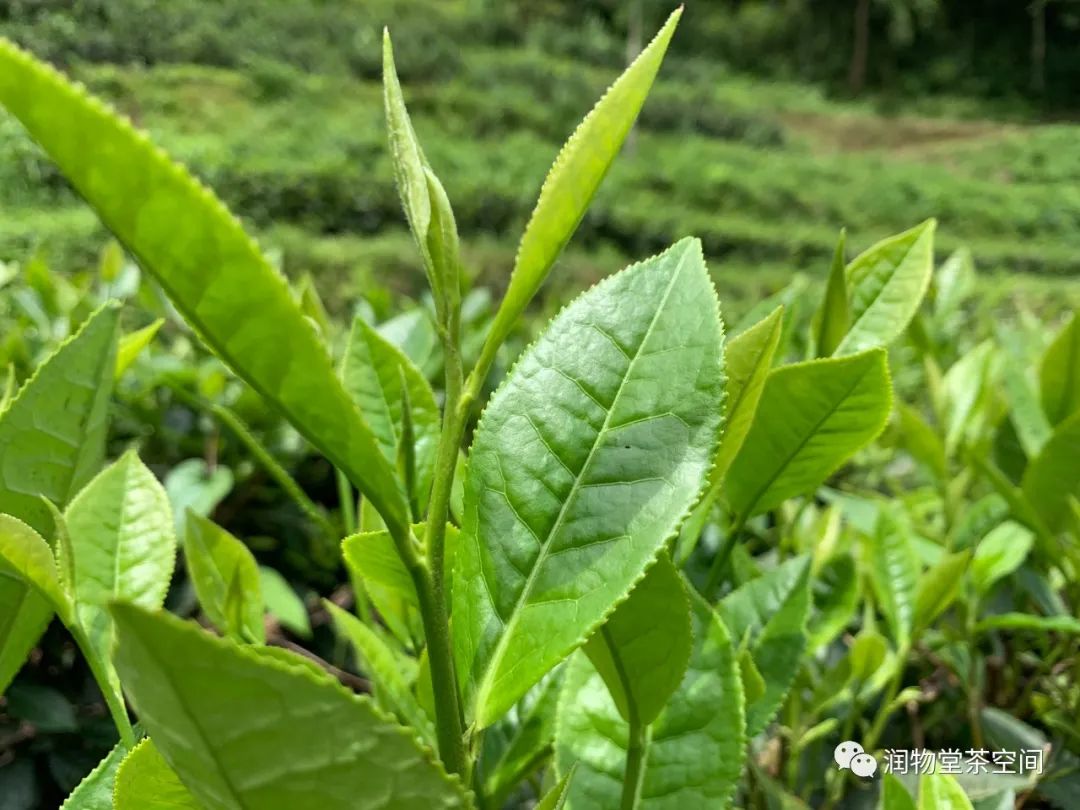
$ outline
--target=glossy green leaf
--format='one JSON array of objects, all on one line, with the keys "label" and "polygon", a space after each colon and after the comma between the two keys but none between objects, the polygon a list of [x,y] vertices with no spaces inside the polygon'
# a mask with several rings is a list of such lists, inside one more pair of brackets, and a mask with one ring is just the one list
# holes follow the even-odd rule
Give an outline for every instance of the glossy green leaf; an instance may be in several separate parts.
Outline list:
[{"label": "glossy green leaf", "polygon": [[128,755],[129,750],[122,742],[117,744],[103,760],[84,778],[63,803],[60,810],[114,810],[113,796],[116,774],[124,758]]},{"label": "glossy green leaf", "polygon": [[727,374],[725,424],[710,481],[715,489],[721,485],[727,472],[743,444],[751,428],[781,335],[783,324],[783,307],[777,307],[764,319],[728,342],[725,354],[725,370]]},{"label": "glossy green leaf", "polygon": [[352,644],[362,662],[363,668],[375,685],[377,696],[382,705],[423,736],[429,743],[434,744],[435,738],[434,728],[430,719],[413,694],[412,687],[400,661],[402,656],[391,649],[379,635],[356,617],[325,599],[324,605],[331,615],[338,633]]},{"label": "glossy green leaf", "polygon": [[572,765],[570,769],[563,777],[536,805],[535,810],[563,810],[569,797],[569,789],[577,767]]},{"label": "glossy green leaf", "polygon": [[114,629],[107,607],[113,600],[121,600],[149,608],[162,607],[175,566],[177,543],[168,498],[163,487],[133,451],[129,451],[90,482],[69,505],[64,516],[72,555],[70,567],[73,578],[73,597],[77,613],[88,640],[114,677],[109,664],[114,638]]},{"label": "glossy green leaf", "polygon": [[1042,404],[1051,424],[1058,425],[1080,409],[1080,315],[1074,312],[1066,324],[1057,334],[1044,354],[1040,368],[1040,383]]},{"label": "glossy green leaf", "polygon": [[881,810],[917,810],[915,800],[898,777],[891,773],[886,773],[883,777]]},{"label": "glossy green leaf", "polygon": [[984,632],[999,630],[1005,630],[1028,631],[1036,633],[1059,633],[1080,635],[1080,619],[1065,615],[1046,616],[1023,613],[1005,613],[987,616],[977,623],[977,630]]},{"label": "glossy green leaf", "polygon": [[928,289],[933,269],[933,239],[936,221],[928,220],[914,228],[879,242],[854,259],[847,267],[846,280],[851,298],[851,326],[835,351],[837,355],[848,355],[870,348],[887,346],[905,330],[917,311]]},{"label": "glossy green leaf", "polygon": [[153,614],[133,606],[119,605],[112,607],[120,638],[116,658],[127,692],[163,758],[202,805],[225,810],[376,810],[425,810],[469,807],[465,792],[416,741],[412,733],[381,714],[368,699],[348,692],[335,680],[293,655],[260,655],[260,648],[239,646],[164,613]]},{"label": "glossy green leaf", "polygon": [[917,634],[931,625],[956,599],[959,594],[964,575],[971,561],[971,552],[966,550],[959,552],[946,554],[935,564],[919,577],[915,595],[913,621],[913,632]]},{"label": "glossy green leaf", "polygon": [[265,642],[265,631],[263,618],[264,604],[258,566],[252,554],[244,543],[211,521],[190,511],[187,516],[184,547],[187,570],[201,607],[213,624],[226,635],[236,640],[260,644]]},{"label": "glossy green leaf", "polygon": [[258,571],[265,609],[284,627],[294,634],[304,638],[310,638],[312,632],[307,608],[304,602],[289,583],[277,570],[264,566],[259,566]]},{"label": "glossy green leaf", "polygon": [[697,240],[686,239],[656,257],[622,271],[588,291],[558,315],[493,396],[477,428],[467,468],[464,523],[454,577],[453,600],[455,654],[469,721],[483,729],[503,714],[523,693],[593,632],[628,593],[697,500],[714,455],[723,402],[722,331],[716,297]]},{"label": "glossy green leaf", "polygon": [[1010,575],[1023,563],[1034,544],[1034,535],[1030,530],[1013,521],[1006,521],[995,528],[981,540],[975,550],[971,565],[971,578],[977,592],[984,594],[988,592],[996,582]]},{"label": "glossy green leaf", "polygon": [[440,432],[440,413],[432,389],[424,375],[401,350],[358,317],[354,321],[342,369],[342,375],[346,388],[368,420],[380,448],[387,460],[396,461],[403,436],[404,418],[404,403],[407,395],[414,438],[414,454],[417,472],[413,499],[424,504],[432,482],[436,453]]},{"label": "glossy green leaf", "polygon": [[886,424],[891,406],[891,387],[884,350],[876,349],[847,357],[818,360],[785,366],[772,371],[766,380],[755,420],[725,480],[728,500],[735,514],[744,519],[774,508],[789,497],[812,493],[848,458],[878,435]]},{"label": "glossy green leaf", "polygon": [[1076,413],[1058,425],[1037,456],[1028,465],[1022,478],[1022,491],[1041,519],[1054,531],[1060,530],[1067,526],[1070,518],[1069,498],[1080,496],[1080,411]]},{"label": "glossy green leaf", "polygon": [[404,527],[408,521],[407,503],[389,462],[381,455],[372,432],[335,375],[330,356],[292,295],[284,278],[273,268],[235,218],[215,196],[109,108],[51,68],[5,40],[0,40],[0,102],[20,121],[128,251],[157,279],[179,310],[205,341],[243,378],[274,405],[366,495],[393,526]]},{"label": "glossy green leaf", "polygon": [[948,774],[934,773],[920,776],[917,810],[972,810],[972,804],[965,794],[963,789],[954,777]]},{"label": "glossy green leaf", "polygon": [[920,568],[908,525],[893,509],[882,506],[879,511],[873,534],[866,538],[867,564],[869,576],[879,608],[884,615],[897,644],[904,645],[909,641],[914,624],[916,592]]},{"label": "glossy green leaf", "polygon": [[556,710],[562,682],[557,673],[536,687],[537,696],[518,723],[514,734],[485,780],[484,791],[492,806],[502,806],[514,788],[539,766],[550,753],[555,735]]},{"label": "glossy green leaf", "polygon": [[621,716],[629,722],[634,721],[647,725],[653,722],[682,680],[689,661],[692,643],[689,601],[681,578],[669,557],[663,553],[634,588],[628,599],[615,610],[584,646],[584,650],[607,685]]},{"label": "glossy green leaf", "polygon": [[581,123],[560,151],[541,189],[538,201],[523,235],[507,291],[488,336],[486,347],[489,352],[499,346],[537,291],[560,253],[575,231],[631,129],[652,85],[681,14],[681,7],[673,13],[652,41],[609,89]]},{"label": "glossy green leaf", "polygon": [[722,599],[716,609],[733,638],[749,639],[749,647],[755,666],[765,685],[765,691],[756,701],[747,700],[746,715],[747,734],[752,737],[760,733],[771,720],[791,686],[798,671],[798,663],[806,649],[807,639],[806,624],[810,603],[808,580],[810,559],[804,556],[791,559],[743,585]]},{"label": "glossy green leaf", "polygon": [[151,739],[143,739],[124,760],[115,775],[114,804],[109,806],[115,810],[203,810],[203,806],[199,803],[160,754]]},{"label": "glossy green leaf", "polygon": [[[690,588],[694,641],[689,668],[680,686],[651,728],[639,810],[677,810],[726,807],[734,794],[746,753],[743,700],[735,649],[724,623]],[[556,742],[556,768],[563,775],[577,762],[567,807],[573,810],[618,807],[625,767],[628,727],[619,714],[602,679],[582,653],[571,658],[560,702]]]},{"label": "glossy green leaf", "polygon": [[164,319],[158,319],[149,325],[132,333],[125,335],[119,340],[114,376],[118,379],[128,370],[138,357],[151,343],[164,323]]},{"label": "glossy green leaf", "polygon": [[[98,311],[45,361],[0,414],[0,512],[18,517],[48,539],[53,535],[53,523],[47,501],[63,507],[97,471],[103,459],[108,405],[111,393],[118,319],[117,308],[110,305]],[[0,694],[6,689],[47,626],[52,612],[44,597],[20,581],[0,575]]]},{"label": "glossy green leaf", "polygon": [[851,311],[847,289],[845,247],[846,249],[846,231],[842,230],[835,250],[822,302],[814,317],[813,323],[815,344],[818,358],[832,355],[840,344],[851,325]]}]

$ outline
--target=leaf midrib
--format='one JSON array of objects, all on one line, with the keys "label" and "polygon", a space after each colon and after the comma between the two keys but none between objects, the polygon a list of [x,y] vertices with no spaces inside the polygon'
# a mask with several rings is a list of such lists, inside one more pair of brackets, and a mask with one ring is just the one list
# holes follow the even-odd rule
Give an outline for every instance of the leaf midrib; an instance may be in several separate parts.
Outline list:
[{"label": "leaf midrib", "polygon": [[[615,411],[625,387],[641,354],[642,347],[649,341],[658,320],[665,308],[676,283],[684,271],[687,258],[691,252],[688,248],[683,252],[660,301],[646,330],[628,363],[626,372],[620,381],[619,387],[605,416],[604,422],[596,434],[588,455],[567,496],[551,529],[547,532],[534,565],[510,613],[510,619],[505,625],[477,690],[477,704],[482,705],[480,697],[486,698],[492,673],[496,671],[505,653],[505,649],[532,589],[539,571],[548,555],[552,539],[561,527],[571,503],[575,501],[583,479],[594,458],[601,439],[609,429],[611,416]],[[487,578],[482,579],[494,605],[494,595],[487,584]]]}]

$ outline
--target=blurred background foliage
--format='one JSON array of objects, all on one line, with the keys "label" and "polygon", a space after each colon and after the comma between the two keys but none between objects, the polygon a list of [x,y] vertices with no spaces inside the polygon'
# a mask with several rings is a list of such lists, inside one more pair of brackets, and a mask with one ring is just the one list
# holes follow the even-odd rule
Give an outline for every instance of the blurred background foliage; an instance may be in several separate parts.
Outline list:
[{"label": "blurred background foliage", "polygon": [[[938,259],[965,245],[978,269],[977,286],[935,340],[950,363],[987,338],[1030,331],[1033,357],[1062,312],[1080,305],[1080,36],[1080,2],[1053,0],[700,0],[691,3],[635,133],[555,272],[535,315],[509,343],[501,360],[503,369],[570,293],[691,233],[702,238],[732,334],[785,303],[787,356],[804,356],[808,323],[841,226],[848,228],[850,255],[931,215],[939,219]],[[474,288],[465,305],[466,352],[475,352],[545,172],[565,137],[671,8],[654,0],[326,0],[308,3],[249,0],[0,0],[0,31],[73,75],[117,106],[221,195],[287,273],[315,323],[339,347],[354,314],[378,324],[435,381],[442,374],[435,336],[422,295],[424,276],[397,199],[385,144],[380,43],[384,24],[393,30],[399,72],[418,134],[453,203]],[[13,120],[0,114],[0,363],[14,386],[107,296],[129,301],[126,332],[165,318],[158,340],[117,384],[111,438],[113,455],[133,443],[165,481],[175,507],[193,506],[246,540],[266,569],[279,642],[295,639],[342,669],[352,663],[317,605],[345,582],[332,530],[339,502],[333,470],[205,351]],[[0,707],[0,809],[54,808],[112,743],[113,732],[69,636],[55,625]],[[925,394],[916,346],[894,351],[896,387],[909,400]],[[911,470],[886,468],[884,484],[868,462],[853,478],[867,488],[903,491]],[[168,607],[184,616],[196,610],[191,588],[178,576]],[[1006,471],[1016,441],[1005,435],[994,452]],[[893,457],[888,436],[869,462]],[[283,482],[291,475],[302,488],[299,498]]]}]

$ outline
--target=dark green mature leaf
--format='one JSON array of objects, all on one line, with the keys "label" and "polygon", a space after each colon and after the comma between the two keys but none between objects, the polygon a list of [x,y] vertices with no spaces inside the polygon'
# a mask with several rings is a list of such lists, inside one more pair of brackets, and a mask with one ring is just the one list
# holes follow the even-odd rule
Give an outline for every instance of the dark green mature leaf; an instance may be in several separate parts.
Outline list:
[{"label": "dark green mature leaf", "polygon": [[887,346],[905,330],[917,311],[928,289],[933,269],[933,238],[936,222],[931,219],[907,231],[879,242],[849,263],[846,273],[847,286],[850,291],[852,325],[835,351],[839,355],[852,354],[869,348]]},{"label": "dark green mature leaf", "polygon": [[[53,536],[52,516],[45,499],[62,508],[97,471],[104,457],[107,409],[111,393],[119,310],[110,304],[97,312],[41,366],[0,415],[0,511],[21,519],[47,538]],[[0,694],[9,684],[46,628],[52,612],[44,597],[25,584],[0,574]]]},{"label": "dark green mature leaf", "polygon": [[847,287],[845,250],[846,246],[846,231],[842,229],[835,251],[822,302],[814,317],[814,334],[817,357],[824,357],[832,355],[843,339],[851,324],[851,312]]},{"label": "dark green mature leaf", "polygon": [[22,123],[131,254],[156,278],[187,320],[229,365],[277,408],[372,500],[387,521],[400,529],[409,523],[406,499],[389,462],[382,456],[371,430],[336,377],[329,355],[292,295],[284,278],[276,272],[225,206],[182,167],[170,160],[126,121],[51,68],[5,40],[0,40],[0,102]]},{"label": "dark green mature leaf", "polygon": [[653,722],[682,680],[690,657],[692,643],[689,601],[681,578],[669,557],[663,553],[634,588],[628,599],[615,610],[584,646],[584,650],[605,682],[622,717],[629,722],[634,721],[647,725]]},{"label": "dark green mature leaf", "polygon": [[1070,319],[1058,333],[1044,354],[1040,370],[1040,382],[1042,403],[1046,414],[1052,425],[1057,425],[1080,409],[1080,315],[1074,312]]},{"label": "dark green mature leaf", "polygon": [[358,317],[354,321],[343,365],[342,376],[346,388],[368,420],[380,449],[388,460],[396,462],[404,435],[404,404],[407,396],[414,440],[415,486],[411,495],[418,503],[425,503],[431,487],[440,432],[440,412],[430,385],[424,375],[401,350]]},{"label": "dark green mature leaf", "polygon": [[798,671],[798,663],[807,647],[806,622],[810,604],[808,581],[810,559],[806,556],[800,556],[787,561],[737,589],[720,601],[716,608],[733,638],[749,639],[749,649],[756,669],[764,682],[765,690],[756,700],[747,700],[747,734],[752,737],[760,733],[771,720],[791,686]]},{"label": "dark green mature leaf", "polygon": [[919,574],[919,562],[913,545],[909,527],[890,507],[881,506],[873,534],[866,539],[868,573],[879,606],[893,634],[894,640],[900,645],[906,644],[910,639],[914,623],[916,591]]},{"label": "dark green mature leaf", "polygon": [[[114,600],[122,600],[151,609],[163,606],[175,564],[177,546],[172,515],[164,488],[133,451],[129,451],[90,482],[71,503],[65,514],[66,529],[70,538],[72,595],[79,620],[88,640],[106,666],[111,680],[115,678],[110,662],[114,638],[114,627],[106,606]],[[119,683],[114,683],[115,692],[119,693]]]},{"label": "dark green mature leaf", "polygon": [[115,605],[112,610],[118,630],[117,665],[130,698],[164,759],[198,800],[209,807],[230,810],[337,810],[465,808],[470,805],[461,784],[447,776],[428,750],[418,745],[412,733],[383,716],[368,699],[348,692],[339,683],[293,655],[261,655],[258,648],[242,647],[166,614],[153,614],[133,606]]},{"label": "dark green mature leaf", "polygon": [[[727,807],[742,770],[745,753],[743,698],[735,650],[725,624],[690,587],[694,642],[689,668],[682,683],[652,727],[639,810],[678,810]],[[625,765],[628,727],[619,714],[601,678],[584,655],[579,654],[570,661],[560,704],[556,743],[556,767],[562,775],[578,762],[566,807],[573,809],[618,807]]]},{"label": "dark green mature leaf", "polygon": [[847,357],[818,360],[785,366],[769,373],[754,422],[741,450],[728,473],[726,486],[728,500],[735,514],[743,519],[772,509],[791,496],[811,493],[852,454],[875,438],[886,425],[891,405],[891,387],[884,350],[876,349]]},{"label": "dark green mature leaf", "polygon": [[160,754],[151,739],[143,739],[123,761],[115,775],[114,804],[109,805],[110,809],[121,810],[202,810],[203,806],[195,798]]},{"label": "dark green mature leaf", "polygon": [[[430,719],[415,697],[405,667],[402,655],[391,649],[377,633],[354,616],[331,602],[324,600],[324,605],[330,614],[338,633],[352,644],[358,655],[364,669],[375,685],[377,697],[382,705],[414,729],[432,745],[435,741],[434,728]],[[415,679],[416,663],[412,661],[412,679]]]},{"label": "dark green mature leaf", "polygon": [[919,578],[915,594],[913,621],[913,631],[916,635],[931,625],[955,600],[959,593],[963,578],[971,560],[971,552],[966,550],[943,555],[941,559]]},{"label": "dark green mature leaf", "polygon": [[723,401],[722,332],[716,297],[697,241],[687,239],[648,261],[629,267],[584,294],[560,314],[524,356],[491,401],[477,429],[467,469],[464,522],[453,587],[454,642],[459,676],[466,699],[467,720],[482,728],[491,724],[546,672],[590,635],[631,589],[696,501],[714,454]]},{"label": "dark green mature leaf", "polygon": [[117,744],[103,760],[84,778],[63,803],[60,810],[114,810],[113,798],[115,778],[121,763],[128,754],[129,750],[122,742]]},{"label": "dark green mature leaf", "polygon": [[1056,531],[1067,526],[1070,516],[1069,497],[1080,497],[1080,410],[1057,426],[1051,436],[1037,456],[1027,465],[1022,481],[1023,493],[1042,519],[1051,530]]},{"label": "dark green mature leaf", "polygon": [[558,256],[575,231],[631,129],[652,85],[681,14],[681,7],[673,13],[652,41],[609,89],[581,123],[560,151],[541,189],[538,201],[521,241],[507,291],[491,328],[486,347],[498,347],[541,285]]},{"label": "dark green mature leaf", "polygon": [[188,511],[184,546],[187,569],[201,607],[212,623],[226,635],[236,640],[260,644],[265,642],[264,604],[258,567],[254,557],[244,543],[208,519]]}]

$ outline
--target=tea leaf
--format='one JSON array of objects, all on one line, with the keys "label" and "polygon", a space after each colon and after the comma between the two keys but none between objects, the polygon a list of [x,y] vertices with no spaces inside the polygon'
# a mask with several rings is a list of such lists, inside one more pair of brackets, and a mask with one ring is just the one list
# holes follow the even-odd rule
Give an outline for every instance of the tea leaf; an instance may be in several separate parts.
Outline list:
[{"label": "tea leaf", "polygon": [[917,810],[915,801],[899,778],[891,773],[885,773],[882,789],[882,810]]},{"label": "tea leaf", "polygon": [[971,559],[970,550],[945,555],[919,578],[915,594],[913,621],[913,632],[917,634],[931,625],[956,599]]},{"label": "tea leaf", "polygon": [[583,295],[561,313],[521,359],[488,406],[477,429],[467,469],[464,523],[454,577],[453,606],[457,666],[466,701],[467,720],[483,729],[497,719],[549,669],[587,638],[631,589],[696,501],[715,451],[723,399],[722,332],[716,297],[697,240],[683,240],[661,255],[622,271]]},{"label": "tea leaf", "polygon": [[916,590],[920,571],[909,528],[889,507],[882,506],[879,510],[877,521],[872,536],[866,538],[868,574],[879,606],[893,634],[894,641],[899,645],[905,645],[910,639],[914,623]]},{"label": "tea leaf", "polygon": [[1069,498],[1080,496],[1080,464],[1076,463],[1080,455],[1080,411],[1058,425],[1038,455],[1030,462],[1023,475],[1022,484],[1023,493],[1045,523],[1054,531],[1060,530],[1069,523]]},{"label": "tea leaf", "polygon": [[658,34],[610,88],[580,124],[560,151],[542,187],[537,204],[522,237],[507,291],[490,331],[486,347],[497,348],[537,291],[560,253],[582,220],[595,194],[631,129],[652,85],[681,14],[681,8],[674,11]]},{"label": "tea leaf", "polygon": [[112,749],[106,757],[83,779],[63,803],[60,810],[114,810],[113,796],[116,774],[123,760],[128,755],[129,749],[120,741]]},{"label": "tea leaf", "polygon": [[814,317],[815,343],[818,357],[826,357],[832,355],[843,339],[851,324],[851,312],[847,287],[845,266],[846,231],[842,229],[835,251],[822,303]]},{"label": "tea leaf", "polygon": [[743,519],[770,510],[791,496],[811,493],[850,456],[878,435],[887,422],[892,396],[885,351],[876,349],[847,357],[818,360],[785,366],[771,372],[766,380],[755,420],[729,471],[726,486],[728,500],[734,512]]},{"label": "tea leaf", "polygon": [[407,395],[414,436],[414,456],[416,460],[416,483],[411,497],[424,504],[431,487],[440,432],[440,412],[430,385],[422,373],[401,350],[358,317],[353,324],[342,368],[342,376],[346,388],[362,412],[367,415],[375,439],[387,460],[396,462],[404,434],[404,405]]},{"label": "tea leaf", "polygon": [[[346,564],[353,572],[368,582],[390,589],[404,597],[409,606],[419,609],[419,602],[414,584],[396,550],[392,539],[386,530],[364,532],[345,538],[342,542],[343,553]],[[446,529],[447,558],[452,559],[459,542],[459,529],[448,522]],[[413,528],[413,537],[425,536],[425,524],[415,524]]]},{"label": "tea leaf", "polygon": [[[123,600],[148,608],[158,608],[163,605],[175,565],[177,544],[171,511],[165,490],[133,451],[129,451],[90,482],[70,504],[65,514],[65,521],[70,540],[73,599],[79,621],[90,643],[106,666],[110,679],[116,679],[110,662],[115,633],[106,605],[115,600]],[[119,693],[119,683],[114,683],[115,691]]]},{"label": "tea leaf", "polygon": [[389,522],[400,528],[408,523],[407,503],[389,462],[379,452],[375,438],[334,373],[329,355],[295,300],[284,278],[271,266],[235,218],[215,196],[120,117],[51,68],[5,40],[0,40],[0,102],[24,125],[130,253],[157,279],[180,311],[212,349],[281,412],[369,497]]},{"label": "tea leaf", "polygon": [[382,715],[367,698],[354,695],[304,661],[288,654],[269,656],[209,634],[166,613],[153,614],[131,605],[115,605],[112,610],[118,630],[117,666],[132,701],[161,755],[202,805],[230,810],[258,807],[262,810],[422,810],[469,807],[465,792],[415,740],[413,734]]},{"label": "tea leaf", "polygon": [[977,592],[985,595],[996,582],[1012,573],[1023,563],[1034,544],[1034,535],[1030,530],[1012,521],[1006,521],[995,528],[977,544],[971,564],[971,577]]},{"label": "tea leaf", "polygon": [[114,806],[116,810],[201,810],[201,806],[182,783],[177,775],[164,760],[151,739],[143,739],[123,761],[115,775]]},{"label": "tea leaf", "polygon": [[917,410],[906,403],[900,402],[897,407],[903,444],[914,459],[924,465],[938,481],[946,481],[948,477],[948,468],[944,445],[938,435]]},{"label": "tea leaf", "polygon": [[571,767],[569,771],[563,777],[540,801],[536,806],[534,810],[561,810],[565,807],[569,794],[569,788],[574,775],[576,771],[576,765]]},{"label": "tea leaf", "polygon": [[941,773],[924,774],[920,777],[917,810],[972,810],[972,804],[965,794],[961,786],[953,776]]},{"label": "tea leaf", "polygon": [[870,348],[886,346],[902,334],[916,313],[929,286],[933,268],[933,238],[936,222],[931,219],[912,229],[881,241],[853,260],[847,267],[846,280],[851,297],[851,326],[836,350],[836,355],[848,355]]},{"label": "tea leaf", "polygon": [[518,724],[515,732],[485,781],[484,793],[488,797],[491,806],[503,806],[506,798],[517,785],[541,764],[550,753],[555,734],[556,708],[562,682],[560,670],[536,688],[539,693],[535,701]]},{"label": "tea leaf", "polygon": [[[689,666],[681,684],[651,728],[639,810],[684,810],[689,807],[727,807],[744,764],[745,750],[743,699],[734,646],[723,622],[690,587],[694,643]],[[628,730],[599,674],[581,653],[570,660],[560,703],[556,742],[556,767],[563,775],[577,762],[567,808],[618,807],[622,786]]]},{"label": "tea leaf", "polygon": [[9,515],[0,514],[0,581],[17,583],[30,592],[40,595],[51,611],[56,611],[66,623],[73,621],[74,615],[72,603],[62,588],[53,554],[45,540],[35,531],[20,520]]},{"label": "tea leaf", "polygon": [[943,386],[946,402],[945,447],[947,455],[952,455],[965,435],[973,434],[976,421],[973,416],[990,376],[994,350],[994,342],[987,340],[970,350],[948,369],[943,379]]},{"label": "tea leaf", "polygon": [[806,623],[810,602],[808,581],[810,560],[806,555],[789,560],[743,585],[722,599],[716,609],[733,638],[749,639],[749,648],[755,667],[765,684],[765,692],[756,700],[747,699],[746,714],[747,735],[753,737],[764,730],[781,704],[798,671],[798,662],[805,651],[807,642]]},{"label": "tea leaf", "polygon": [[432,746],[435,742],[434,728],[428,714],[420,706],[402,669],[399,657],[375,632],[356,617],[325,599],[324,605],[330,614],[338,633],[352,644],[376,688],[376,694],[382,705],[419,733]]},{"label": "tea leaf", "polygon": [[1080,315],[1074,312],[1067,323],[1057,334],[1044,354],[1040,369],[1041,399],[1047,416],[1053,426],[1061,423],[1080,408]]},{"label": "tea leaf", "polygon": [[1022,630],[1040,633],[1063,633],[1080,635],[1080,619],[1065,615],[1053,616],[1045,616],[1022,613],[1003,613],[989,616],[979,621],[976,629],[981,632],[986,632],[996,630]]},{"label": "tea leaf", "polygon": [[813,652],[830,642],[849,624],[856,610],[859,596],[859,590],[854,561],[849,554],[840,554],[827,561],[815,578],[814,605],[816,613],[809,622],[807,651]]},{"label": "tea leaf", "polygon": [[1051,435],[1052,429],[1039,401],[1038,395],[1018,357],[1006,351],[1001,367],[1003,390],[1009,409],[1010,420],[1025,454],[1028,458],[1036,456]]},{"label": "tea leaf", "polygon": [[158,319],[149,325],[132,333],[123,336],[119,342],[114,376],[118,379],[128,370],[138,357],[150,344],[164,323],[164,319]]},{"label": "tea leaf", "polygon": [[[0,415],[0,511],[17,517],[44,536],[51,537],[54,528],[48,502],[64,507],[102,464],[118,324],[118,309],[110,304],[94,314],[38,368]],[[52,610],[43,596],[22,582],[0,575],[0,694],[6,689],[47,626]]]},{"label": "tea leaf", "polygon": [[663,554],[634,588],[628,599],[616,609],[583,648],[597,671],[604,680],[622,717],[629,722],[634,718],[645,726],[652,723],[682,680],[689,660],[692,643],[688,598],[681,578],[668,556]]},{"label": "tea leaf", "polygon": [[300,637],[311,638],[312,632],[307,607],[290,584],[277,570],[264,566],[259,566],[258,571],[265,610],[280,622],[282,626]]},{"label": "tea leaf", "polygon": [[259,570],[254,557],[244,543],[208,519],[188,511],[184,547],[187,570],[201,607],[213,624],[227,636],[239,641],[261,644],[265,642],[264,607]]}]

